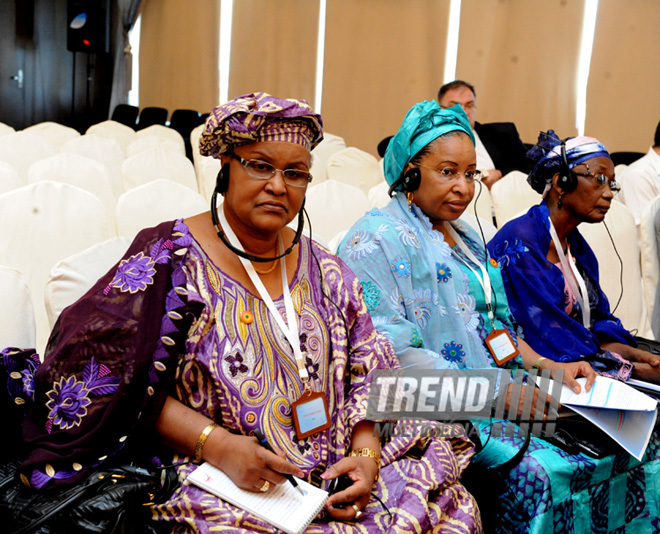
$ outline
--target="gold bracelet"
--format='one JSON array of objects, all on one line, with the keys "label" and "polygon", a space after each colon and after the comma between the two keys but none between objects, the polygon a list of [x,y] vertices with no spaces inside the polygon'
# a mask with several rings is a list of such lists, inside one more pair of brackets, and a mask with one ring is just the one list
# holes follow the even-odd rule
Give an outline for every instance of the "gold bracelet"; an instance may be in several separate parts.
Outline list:
[{"label": "gold bracelet", "polygon": [[540,356],[533,365],[532,368],[535,369],[540,369],[540,366],[543,361],[548,359],[546,357]]},{"label": "gold bracelet", "polygon": [[374,481],[375,482],[379,479],[380,463],[380,454],[373,449],[367,448],[361,448],[350,451],[349,457],[368,457],[372,459],[376,463],[378,470],[376,477]]},{"label": "gold bracelet", "polygon": [[212,422],[205,427],[202,431],[198,439],[196,444],[194,453],[196,462],[199,463],[202,461],[202,454],[204,446],[209,436],[213,430],[219,426],[219,425],[214,422]]}]

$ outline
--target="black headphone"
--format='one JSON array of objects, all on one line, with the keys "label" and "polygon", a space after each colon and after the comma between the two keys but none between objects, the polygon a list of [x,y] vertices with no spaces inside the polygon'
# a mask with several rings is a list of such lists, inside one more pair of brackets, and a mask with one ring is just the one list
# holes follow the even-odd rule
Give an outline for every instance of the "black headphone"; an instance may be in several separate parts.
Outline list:
[{"label": "black headphone", "polygon": [[391,198],[400,185],[403,192],[413,192],[419,188],[421,181],[421,173],[418,167],[412,167],[389,187],[388,194]]},{"label": "black headphone", "polygon": [[304,215],[305,198],[303,198],[303,202],[298,215],[298,226],[292,244],[283,253],[273,257],[261,257],[250,254],[234,247],[229,241],[220,226],[217,211],[217,196],[227,191],[229,180],[229,165],[225,163],[217,175],[215,188],[211,198],[210,209],[212,221],[218,236],[221,240],[232,252],[253,262],[271,262],[289,254],[298,243],[301,238],[304,226]]},{"label": "black headphone", "polygon": [[565,141],[561,141],[561,156],[562,160],[559,174],[558,185],[564,192],[569,193],[574,191],[577,187],[578,183],[578,179],[577,175],[570,167],[567,159]]}]

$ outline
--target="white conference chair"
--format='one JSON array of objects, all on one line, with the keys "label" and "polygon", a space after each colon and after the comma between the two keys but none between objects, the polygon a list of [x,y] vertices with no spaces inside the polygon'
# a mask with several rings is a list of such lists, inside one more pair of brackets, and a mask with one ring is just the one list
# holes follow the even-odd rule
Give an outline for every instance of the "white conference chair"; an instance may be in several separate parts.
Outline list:
[{"label": "white conference chair", "polygon": [[50,156],[54,155],[57,151],[52,145],[37,135],[21,131],[0,137],[0,160],[4,161],[12,165],[15,169],[23,184],[27,184],[27,173],[30,166],[35,162]]},{"label": "white conference chair", "polygon": [[105,165],[110,173],[111,186],[116,199],[124,192],[121,172],[122,164],[125,158],[124,152],[118,141],[95,134],[87,134],[67,141],[59,151],[66,153],[74,153],[97,160]]},{"label": "white conference chair", "polygon": [[139,153],[152,148],[162,148],[165,150],[185,156],[185,148],[174,141],[158,135],[138,136],[128,147],[126,153],[126,157],[129,158]]},{"label": "white conference chair", "polygon": [[217,177],[221,167],[220,160],[212,157],[204,156],[200,158],[198,170],[196,170],[197,174],[199,192],[205,198],[209,200],[215,188]]},{"label": "white conference chair", "polygon": [[0,122],[0,137],[10,134],[15,132],[15,129],[9,125],[8,125],[4,123]]},{"label": "white conference chair", "polygon": [[388,193],[389,189],[389,184],[386,182],[381,182],[369,189],[367,196],[369,200],[371,206],[375,208],[381,208],[387,205],[391,199]]},{"label": "white conference chair", "polygon": [[204,180],[202,172],[202,161],[206,159],[214,159],[200,154],[199,145],[199,140],[205,128],[205,124],[203,123],[194,128],[191,132],[190,141],[191,145],[192,159],[197,179],[198,189],[201,194],[205,195],[205,191],[203,185]]},{"label": "white conference chair", "polygon": [[69,140],[80,136],[81,134],[75,129],[58,123],[49,121],[45,121],[28,127],[23,130],[24,131],[41,137],[53,146],[58,151],[64,143]]},{"label": "white conference chair", "polygon": [[111,184],[110,172],[104,164],[96,160],[70,152],[63,152],[32,164],[28,173],[28,184],[49,180],[65,183],[79,187],[93,194],[103,202],[110,220],[112,233],[114,236],[114,213],[116,201]]},{"label": "white conference chair", "polygon": [[654,339],[660,339],[660,292],[658,286],[658,282],[660,278],[660,248],[657,243],[660,238],[660,195],[650,202],[641,213],[639,230],[641,253],[641,269],[644,294],[647,311]]},{"label": "white conference chair", "polygon": [[324,139],[311,151],[312,159],[312,165],[310,171],[313,177],[313,182],[309,185],[314,186],[319,184],[326,180],[326,169],[328,160],[331,155],[347,147],[345,141],[342,137],[328,133],[324,133]]},{"label": "white conference chair", "polygon": [[0,195],[0,227],[10,229],[0,233],[0,264],[20,270],[24,275],[31,290],[37,329],[36,347],[39,353],[43,352],[50,331],[44,304],[43,292],[51,267],[58,261],[110,237],[110,226],[104,205],[95,195],[72,185],[50,181],[42,181]]},{"label": "white conference chair", "polygon": [[474,196],[468,205],[464,213],[468,213],[479,218],[481,220],[489,221],[493,225],[493,202],[491,192],[485,185],[475,184]]},{"label": "white conference chair", "polygon": [[92,125],[86,130],[85,135],[94,134],[117,141],[125,154],[127,149],[130,144],[136,137],[136,133],[134,129],[117,121],[110,120],[106,120]]},{"label": "white conference chair", "polygon": [[167,179],[181,184],[196,192],[198,192],[196,176],[192,163],[187,157],[169,151],[159,146],[139,153],[125,160],[122,165],[122,178],[125,191],[158,179]]},{"label": "white conference chair", "polygon": [[378,161],[376,158],[367,152],[355,147],[348,147],[329,156],[326,167],[326,179],[340,181],[359,188],[367,195],[372,187],[382,182],[382,176]]},{"label": "white conference chair", "polygon": [[[652,337],[642,282],[641,257],[640,246],[636,236],[637,231],[633,215],[627,207],[618,201],[613,201],[605,219],[606,228],[604,224],[580,224],[579,230],[593,250],[598,260],[601,287],[609,301],[613,311],[621,294],[620,304],[613,314],[620,319],[625,327],[630,330],[637,330],[639,336]],[[623,262],[622,275],[618,257],[617,251]],[[607,229],[611,232],[615,246],[612,245]],[[622,276],[623,286],[620,281],[620,276]]]},{"label": "white conference chair", "polygon": [[154,226],[162,222],[187,217],[208,211],[208,203],[199,193],[186,186],[168,179],[158,179],[129,190],[119,197],[116,208],[116,214],[117,234],[132,238],[142,229]]},{"label": "white conference chair", "polygon": [[21,271],[8,267],[0,266],[0,291],[3,301],[0,307],[0,350],[8,347],[27,348],[34,348],[36,344],[36,328],[33,304],[30,289]]},{"label": "white conference chair", "polygon": [[182,135],[177,131],[164,125],[154,124],[137,132],[136,135],[138,139],[140,138],[154,135],[174,142],[178,144],[183,155],[185,155],[185,142]]},{"label": "white conference chair", "polygon": [[23,181],[19,176],[15,168],[9,163],[0,160],[0,194],[2,194],[22,186],[25,185]]},{"label": "white conference chair", "polygon": [[57,319],[64,309],[75,302],[81,297],[105,274],[119,261],[128,249],[131,243],[130,239],[126,237],[112,237],[75,254],[59,261],[51,269],[44,290],[44,302],[50,328],[54,326]]},{"label": "white conference chair", "polygon": [[466,210],[459,219],[460,220],[466,223],[485,240],[487,244],[497,232],[497,227],[492,223],[492,219],[485,219],[481,217],[476,217],[473,213]]},{"label": "white conference chair", "polygon": [[527,183],[527,174],[520,171],[511,171],[506,175],[492,185],[490,192],[497,226],[502,227],[505,223],[514,218],[523,210],[527,209],[541,201],[541,196]]},{"label": "white conference chair", "polygon": [[312,231],[320,236],[328,244],[340,231],[349,229],[365,212],[370,210],[371,206],[365,193],[357,187],[335,180],[327,180],[322,183],[308,190],[306,197],[306,208],[312,224]]}]

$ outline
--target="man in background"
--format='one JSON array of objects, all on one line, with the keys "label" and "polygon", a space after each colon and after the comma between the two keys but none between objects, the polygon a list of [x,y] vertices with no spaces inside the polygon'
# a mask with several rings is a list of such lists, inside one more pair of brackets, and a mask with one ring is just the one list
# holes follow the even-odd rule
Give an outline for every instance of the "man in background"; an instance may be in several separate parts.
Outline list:
[{"label": "man in background", "polygon": [[475,121],[476,107],[476,95],[474,87],[467,82],[460,80],[455,80],[442,86],[439,91],[437,99],[440,106],[445,109],[459,103],[466,113],[475,135],[476,143],[477,168],[483,171],[482,182],[490,189],[492,184],[511,171],[516,170],[528,173],[531,166],[526,156],[526,147],[521,140],[515,125],[510,122],[505,122],[482,124]]},{"label": "man in background", "polygon": [[656,196],[660,195],[660,122],[655,130],[654,142],[647,154],[630,164],[617,179],[621,184],[622,188],[620,196],[620,200],[628,207],[635,217],[635,222],[639,228],[642,211]]}]

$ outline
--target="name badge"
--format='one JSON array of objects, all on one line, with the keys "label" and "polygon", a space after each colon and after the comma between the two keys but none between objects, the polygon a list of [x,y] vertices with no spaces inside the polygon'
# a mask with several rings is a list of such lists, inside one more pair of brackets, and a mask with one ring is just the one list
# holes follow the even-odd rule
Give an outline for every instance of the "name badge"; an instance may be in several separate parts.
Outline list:
[{"label": "name badge", "polygon": [[325,396],[323,392],[316,392],[306,389],[298,400],[292,403],[292,414],[297,437],[301,440],[324,430],[328,429],[331,425],[328,408]]},{"label": "name badge", "polygon": [[501,366],[518,355],[519,351],[509,333],[503,329],[493,329],[485,340],[486,345],[498,366]]}]

